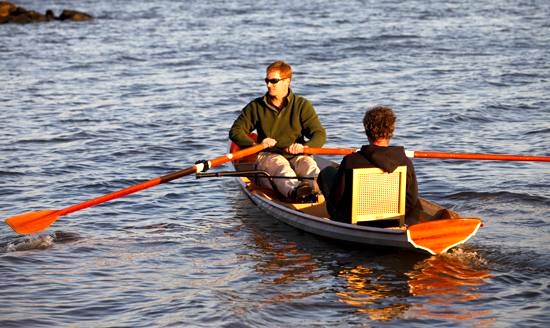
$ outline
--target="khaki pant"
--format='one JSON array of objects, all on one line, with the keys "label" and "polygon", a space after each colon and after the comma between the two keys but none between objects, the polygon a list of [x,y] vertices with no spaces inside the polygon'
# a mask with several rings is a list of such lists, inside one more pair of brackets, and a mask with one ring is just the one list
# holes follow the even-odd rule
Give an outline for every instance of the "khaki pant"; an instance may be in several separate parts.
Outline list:
[{"label": "khaki pant", "polygon": [[[258,155],[256,162],[256,168],[266,172],[271,176],[287,176],[292,177],[296,176],[305,177],[316,177],[319,173],[319,168],[313,158],[307,155],[300,155],[293,157],[290,161],[280,154],[265,152],[263,152]],[[292,191],[300,182],[298,179],[272,179],[278,191],[284,196],[289,197]],[[263,178],[259,180],[261,185],[271,188],[272,186],[269,180]]]}]

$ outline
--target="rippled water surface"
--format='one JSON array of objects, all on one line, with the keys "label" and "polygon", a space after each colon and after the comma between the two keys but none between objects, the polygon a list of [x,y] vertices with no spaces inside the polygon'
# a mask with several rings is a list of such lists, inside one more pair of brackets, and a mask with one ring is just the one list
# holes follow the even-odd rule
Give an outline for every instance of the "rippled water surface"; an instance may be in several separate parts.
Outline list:
[{"label": "rippled water surface", "polygon": [[[293,90],[312,100],[328,132],[328,147],[356,147],[366,142],[360,124],[366,106],[381,103],[394,107],[399,119],[393,143],[420,150],[550,155],[550,2],[543,0],[455,1],[451,3],[418,1],[205,1],[28,1],[16,3],[36,11],[78,9],[97,17],[86,23],[55,22],[24,25],[0,25],[0,211],[2,218],[36,210],[68,206],[225,154],[229,127],[247,101],[263,93],[264,66],[276,59],[285,59],[294,66]],[[475,237],[449,254],[433,257],[385,249],[358,249],[336,244],[305,234],[265,216],[249,202],[232,180],[187,177],[61,217],[46,232],[28,236],[17,235],[5,224],[0,225],[0,327],[72,326],[161,327],[171,326],[228,327],[511,326],[548,326],[550,322],[550,228],[550,167],[547,163],[415,160],[421,195],[471,217],[483,217],[484,226]]]}]

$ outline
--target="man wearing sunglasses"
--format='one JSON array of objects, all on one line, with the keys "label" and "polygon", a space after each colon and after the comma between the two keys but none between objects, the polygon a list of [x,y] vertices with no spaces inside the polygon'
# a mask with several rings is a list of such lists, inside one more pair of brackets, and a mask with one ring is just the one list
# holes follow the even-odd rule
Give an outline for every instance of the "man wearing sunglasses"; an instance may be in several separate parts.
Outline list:
[{"label": "man wearing sunglasses", "polygon": [[[253,100],[246,105],[231,127],[229,134],[230,139],[240,147],[245,148],[258,143],[263,143],[270,147],[268,151],[259,153],[256,163],[257,169],[267,172],[270,176],[305,177],[317,177],[319,168],[313,158],[307,155],[300,155],[305,147],[322,147],[326,140],[326,133],[311,102],[305,98],[297,95],[290,89],[292,74],[292,67],[283,61],[275,61],[267,67],[265,81],[268,90],[264,95]],[[315,202],[317,198],[317,189],[313,180],[290,179],[273,179],[273,183],[278,191],[290,201],[299,202]],[[257,133],[257,141],[253,140],[249,135],[255,129]],[[260,179],[264,186],[270,187],[271,183],[265,179]]]}]

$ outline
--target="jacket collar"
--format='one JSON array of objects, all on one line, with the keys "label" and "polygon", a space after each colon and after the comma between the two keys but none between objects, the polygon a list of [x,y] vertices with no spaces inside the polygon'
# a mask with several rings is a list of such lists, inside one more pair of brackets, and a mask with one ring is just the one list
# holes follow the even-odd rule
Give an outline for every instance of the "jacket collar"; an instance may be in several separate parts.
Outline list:
[{"label": "jacket collar", "polygon": [[284,101],[283,107],[280,109],[277,108],[271,104],[270,104],[268,100],[269,96],[267,92],[266,92],[262,98],[262,100],[267,107],[278,112],[284,110],[288,105],[288,104],[293,102],[295,97],[295,95],[291,88],[289,88],[289,91],[287,96]]}]

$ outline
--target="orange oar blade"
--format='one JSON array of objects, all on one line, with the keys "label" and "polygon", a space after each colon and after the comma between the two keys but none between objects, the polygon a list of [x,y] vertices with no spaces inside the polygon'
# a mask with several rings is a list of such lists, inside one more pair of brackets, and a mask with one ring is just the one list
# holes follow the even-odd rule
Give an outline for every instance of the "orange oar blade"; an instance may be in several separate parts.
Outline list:
[{"label": "orange oar blade", "polygon": [[407,231],[408,239],[415,247],[426,250],[433,255],[443,253],[453,247],[465,242],[475,234],[481,225],[481,220],[476,218],[454,218],[456,219],[436,220],[410,226]]},{"label": "orange oar blade", "polygon": [[58,219],[59,215],[57,210],[41,210],[39,211],[26,213],[11,217],[4,221],[16,232],[20,234],[30,234],[39,232],[45,229]]}]

